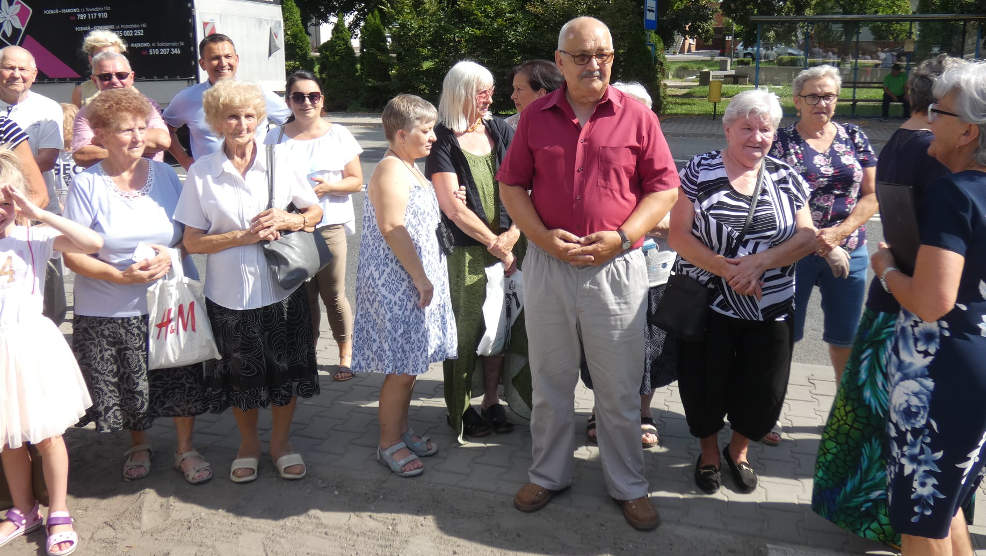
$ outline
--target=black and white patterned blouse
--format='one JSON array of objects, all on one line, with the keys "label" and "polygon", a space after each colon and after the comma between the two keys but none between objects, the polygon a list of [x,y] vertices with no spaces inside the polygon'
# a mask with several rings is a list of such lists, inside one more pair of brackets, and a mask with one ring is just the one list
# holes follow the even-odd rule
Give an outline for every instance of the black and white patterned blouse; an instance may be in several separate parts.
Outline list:
[{"label": "black and white patterned blouse", "polygon": [[[731,249],[745,222],[752,196],[737,193],[727,178],[721,151],[713,151],[695,156],[680,173],[682,191],[694,206],[692,234],[714,252],[728,257],[733,256]],[[795,213],[806,204],[810,192],[807,183],[786,164],[768,157],[764,175],[764,182],[752,221],[735,255],[740,257],[765,251],[793,237],[796,231]],[[759,321],[783,319],[789,313],[794,293],[794,265],[768,269],[763,276],[762,299],[738,294],[715,275],[690,263],[679,256],[674,272],[686,274],[715,289],[710,307],[716,312],[734,318]]]}]

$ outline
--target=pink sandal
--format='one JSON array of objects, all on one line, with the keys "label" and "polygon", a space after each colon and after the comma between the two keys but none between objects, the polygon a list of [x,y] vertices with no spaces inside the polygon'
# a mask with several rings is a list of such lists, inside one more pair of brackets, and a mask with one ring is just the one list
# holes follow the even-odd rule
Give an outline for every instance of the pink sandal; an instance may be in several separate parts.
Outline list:
[{"label": "pink sandal", "polygon": [[39,512],[39,505],[36,503],[31,511],[32,519],[29,519],[16,508],[12,508],[7,511],[4,521],[8,521],[14,524],[16,528],[13,532],[4,537],[0,537],[0,547],[4,546],[19,537],[30,533],[38,529],[43,523],[43,519]]},{"label": "pink sandal", "polygon": [[[48,556],[66,556],[72,553],[77,549],[79,542],[78,535],[74,530],[51,534],[49,529],[53,526],[62,525],[73,525],[74,520],[71,517],[68,511],[57,511],[49,513],[46,529],[49,532],[46,543],[46,551]],[[72,543],[70,547],[61,551],[54,550],[53,546],[67,542]]]}]

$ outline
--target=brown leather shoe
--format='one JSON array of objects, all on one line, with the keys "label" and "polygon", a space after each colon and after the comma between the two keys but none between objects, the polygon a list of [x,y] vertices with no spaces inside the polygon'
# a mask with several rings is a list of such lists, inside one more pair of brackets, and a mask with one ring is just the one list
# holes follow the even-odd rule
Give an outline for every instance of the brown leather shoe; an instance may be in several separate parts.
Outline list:
[{"label": "brown leather shoe", "polygon": [[527,483],[518,490],[513,501],[515,508],[523,512],[534,512],[539,510],[548,504],[552,498],[558,491],[549,490],[534,483]]},{"label": "brown leather shoe", "polygon": [[631,526],[638,530],[645,531],[652,530],[659,526],[660,521],[658,513],[655,507],[648,497],[646,496],[632,500],[615,500],[622,508],[625,519]]}]

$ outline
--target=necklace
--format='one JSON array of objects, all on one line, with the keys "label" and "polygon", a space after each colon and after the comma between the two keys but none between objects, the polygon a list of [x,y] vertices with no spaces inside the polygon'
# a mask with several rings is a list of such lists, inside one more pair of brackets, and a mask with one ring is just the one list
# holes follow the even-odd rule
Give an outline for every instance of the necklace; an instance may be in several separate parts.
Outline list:
[{"label": "necklace", "polygon": [[392,149],[388,148],[387,152],[388,152],[403,163],[409,170],[412,174],[416,180],[422,183],[426,183],[427,180],[416,166],[408,163],[403,159]]},{"label": "necklace", "polygon": [[470,133],[476,131],[479,127],[483,125],[483,119],[481,115],[479,118],[477,118],[476,122],[466,129],[465,133]]},{"label": "necklace", "polygon": [[[111,186],[111,190],[120,197],[127,201],[132,201],[141,197],[147,196],[151,188],[152,183],[150,166],[147,169],[147,173],[145,177],[143,186],[136,190],[130,189],[123,189],[117,182],[117,176],[110,176],[101,165],[100,171],[104,178]],[[131,184],[127,183],[128,187]]]}]

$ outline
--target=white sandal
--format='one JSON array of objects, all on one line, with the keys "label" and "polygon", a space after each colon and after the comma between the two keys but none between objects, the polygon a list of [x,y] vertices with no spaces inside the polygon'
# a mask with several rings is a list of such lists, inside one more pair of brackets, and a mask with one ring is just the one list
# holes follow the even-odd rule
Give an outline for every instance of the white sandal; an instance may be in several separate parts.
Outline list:
[{"label": "white sandal", "polygon": [[[53,526],[62,525],[73,525],[74,521],[71,517],[68,511],[56,511],[49,513],[46,525],[46,531],[48,535],[46,542],[46,552],[48,556],[66,556],[72,553],[78,548],[79,540],[76,531],[66,531],[52,534],[49,529]],[[71,546],[65,550],[59,551],[53,549],[54,546],[65,542],[72,542]]]},{"label": "white sandal", "polygon": [[[231,465],[230,473],[229,477],[232,482],[237,483],[245,483],[255,481],[258,477],[259,459],[255,457],[247,457],[234,459]],[[248,469],[252,470],[252,474],[241,476],[234,475],[234,472],[241,469]]]},{"label": "white sandal", "polygon": [[[307,475],[307,467],[301,455],[297,453],[290,453],[282,456],[274,462],[279,474],[283,479],[290,480],[296,480],[301,479]],[[306,468],[300,473],[290,473],[285,471],[287,467],[295,466],[296,465],[300,465]]]}]

